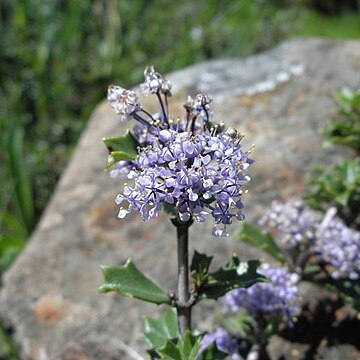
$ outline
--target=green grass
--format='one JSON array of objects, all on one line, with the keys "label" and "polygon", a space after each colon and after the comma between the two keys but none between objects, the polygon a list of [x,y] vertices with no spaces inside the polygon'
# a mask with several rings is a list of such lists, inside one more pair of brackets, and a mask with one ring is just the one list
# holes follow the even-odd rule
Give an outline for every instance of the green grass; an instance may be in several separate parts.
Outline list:
[{"label": "green grass", "polygon": [[337,39],[360,39],[360,13],[351,13],[334,16],[326,16],[309,10],[304,17],[302,26],[291,34],[293,36],[316,36]]}]

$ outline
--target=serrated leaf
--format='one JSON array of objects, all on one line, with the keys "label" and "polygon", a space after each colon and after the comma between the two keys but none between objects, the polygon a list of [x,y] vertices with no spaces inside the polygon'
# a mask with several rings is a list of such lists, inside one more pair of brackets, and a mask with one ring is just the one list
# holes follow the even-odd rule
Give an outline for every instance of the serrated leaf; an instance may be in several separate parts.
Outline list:
[{"label": "serrated leaf", "polygon": [[204,269],[207,273],[209,268],[209,267],[213,259],[213,256],[207,256],[206,254],[202,254],[198,252],[195,249],[191,264],[190,269],[192,271],[199,271],[202,269]]},{"label": "serrated leaf", "polygon": [[216,300],[232,290],[238,288],[246,288],[258,282],[265,282],[268,280],[262,275],[257,273],[257,269],[260,264],[259,260],[251,260],[247,262],[241,262],[235,255],[226,265],[215,272],[209,274],[206,280],[198,290],[198,299],[212,299]]},{"label": "serrated leaf", "polygon": [[196,288],[201,286],[201,285],[205,280],[207,276],[210,265],[213,259],[213,256],[208,256],[205,254],[201,254],[199,253],[195,250],[190,267],[192,279],[194,284],[195,284]]},{"label": "serrated leaf", "polygon": [[180,351],[177,347],[172,341],[168,340],[161,348],[157,349],[157,353],[160,355],[161,359],[166,360],[183,360],[181,356]]},{"label": "serrated leaf", "polygon": [[176,344],[174,341],[168,340],[165,345],[157,350],[161,357],[161,359],[168,360],[195,360],[201,346],[200,341],[200,336],[193,335],[190,331],[186,331],[186,332],[183,338],[179,338]]},{"label": "serrated leaf", "polygon": [[240,226],[240,231],[236,234],[235,239],[248,243],[257,247],[261,249],[266,252],[279,261],[282,262],[284,261],[284,257],[282,252],[271,235],[267,233],[262,231],[249,223],[243,222]]},{"label": "serrated leaf", "polygon": [[200,342],[200,338],[201,337],[192,335],[190,331],[186,331],[185,336],[184,334],[184,339],[180,339],[178,346],[179,346],[182,358],[183,359],[195,360],[197,354],[201,346]]},{"label": "serrated leaf", "polygon": [[109,153],[106,164],[106,169],[110,168],[111,166],[120,161],[129,161],[134,160],[134,157],[124,152],[116,151],[114,152]]},{"label": "serrated leaf", "polygon": [[138,270],[130,259],[128,259],[125,265],[114,267],[103,266],[102,269],[104,276],[105,282],[99,289],[100,292],[105,292],[115,291],[127,296],[137,298],[144,301],[157,304],[170,304],[170,300],[166,292],[157,285]]},{"label": "serrated leaf", "polygon": [[139,144],[137,140],[132,133],[128,130],[126,130],[125,134],[121,136],[113,137],[109,137],[103,138],[103,141],[110,152],[118,151],[127,153],[135,158],[137,155],[137,148]]},{"label": "serrated leaf", "polygon": [[117,162],[123,160],[134,160],[138,154],[137,149],[139,145],[138,141],[128,129],[125,134],[121,136],[115,137],[111,137],[103,138],[103,142],[104,142],[109,152],[106,167],[108,168]]},{"label": "serrated leaf", "polygon": [[145,324],[145,330],[143,334],[145,339],[151,348],[151,350],[155,350],[161,347],[165,344],[167,340],[171,340],[179,338],[179,332],[177,314],[176,309],[172,308],[168,308],[166,312],[163,315],[156,319],[154,319],[147,317],[144,318]]}]

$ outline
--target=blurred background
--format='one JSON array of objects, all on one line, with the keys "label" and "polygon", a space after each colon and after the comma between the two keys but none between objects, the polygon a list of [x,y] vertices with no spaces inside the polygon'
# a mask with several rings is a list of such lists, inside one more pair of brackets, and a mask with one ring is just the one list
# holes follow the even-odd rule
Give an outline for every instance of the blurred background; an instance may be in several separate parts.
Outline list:
[{"label": "blurred background", "polygon": [[166,73],[210,58],[243,57],[268,49],[283,40],[296,36],[320,36],[342,39],[360,39],[360,0],[241,0],[237,1],[221,0],[183,0],[178,2],[167,0],[111,0],[107,1],[87,0],[72,1],[56,0],[0,0],[0,173],[1,177],[0,198],[0,275],[22,249],[43,211],[93,109],[105,97],[107,85],[113,82],[129,88],[140,82],[145,64],[154,64],[159,71]]}]

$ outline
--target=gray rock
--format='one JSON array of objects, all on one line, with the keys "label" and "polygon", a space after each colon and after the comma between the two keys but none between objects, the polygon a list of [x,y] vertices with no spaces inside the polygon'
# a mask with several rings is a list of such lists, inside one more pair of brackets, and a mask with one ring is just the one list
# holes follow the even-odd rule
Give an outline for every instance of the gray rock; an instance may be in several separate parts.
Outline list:
[{"label": "gray rock", "polygon": [[[125,127],[113,113],[108,104],[102,103],[95,110],[72,158],[58,185],[57,189],[27,247],[4,277],[0,297],[0,315],[12,330],[23,359],[62,359],[66,360],[105,359],[136,359],[130,352],[129,347],[146,357],[144,341],[139,338],[142,327],[142,315],[155,316],[159,311],[153,306],[113,294],[103,295],[96,292],[102,280],[100,264],[121,264],[130,256],[139,268],[164,287],[170,289],[175,289],[175,230],[165,216],[143,224],[136,213],[123,220],[118,220],[114,198],[122,187],[122,180],[109,178],[103,169],[106,151],[101,141],[102,137],[122,133]],[[254,221],[273,199],[301,195],[304,176],[313,165],[331,163],[346,153],[338,148],[323,150],[321,131],[332,116],[334,107],[333,94],[344,86],[355,88],[358,84],[360,65],[360,41],[335,42],[317,39],[301,39],[287,42],[272,51],[245,59],[217,60],[196,65],[169,75],[176,89],[171,103],[172,113],[182,115],[182,105],[187,95],[206,90],[214,99],[213,108],[216,118],[236,127],[246,134],[246,143],[258,145],[254,151],[253,180],[245,200],[247,217]],[[191,230],[191,248],[216,254],[218,265],[235,252],[244,258],[265,256],[257,250],[244,246],[232,240],[211,238],[210,223],[194,224]],[[211,314],[214,304],[207,303],[204,310],[195,310],[196,322],[204,329],[212,323]],[[152,100],[146,99],[147,105],[154,106]]]}]

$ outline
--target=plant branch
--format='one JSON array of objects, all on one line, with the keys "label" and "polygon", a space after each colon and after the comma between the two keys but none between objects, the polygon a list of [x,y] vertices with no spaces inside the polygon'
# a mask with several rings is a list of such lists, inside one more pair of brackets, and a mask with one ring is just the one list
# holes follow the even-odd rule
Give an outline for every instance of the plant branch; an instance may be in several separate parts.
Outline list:
[{"label": "plant branch", "polygon": [[177,230],[177,244],[178,266],[178,273],[177,300],[175,304],[178,312],[178,317],[180,333],[183,337],[187,329],[191,330],[191,307],[194,302],[189,300],[191,299],[189,287],[189,273],[188,250],[188,238],[189,228],[192,224],[192,220],[185,222],[180,221],[178,218],[173,218],[172,222],[175,226]]}]

